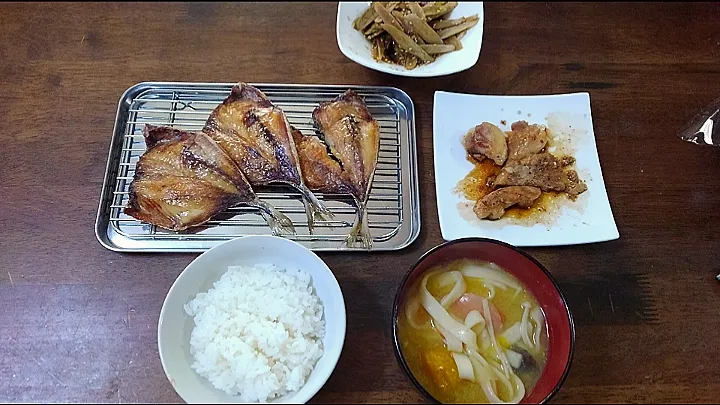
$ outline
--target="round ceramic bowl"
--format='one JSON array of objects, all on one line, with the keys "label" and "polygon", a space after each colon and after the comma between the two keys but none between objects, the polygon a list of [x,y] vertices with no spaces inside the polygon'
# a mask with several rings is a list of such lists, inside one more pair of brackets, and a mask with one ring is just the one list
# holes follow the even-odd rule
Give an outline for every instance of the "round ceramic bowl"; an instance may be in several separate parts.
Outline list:
[{"label": "round ceramic bowl", "polygon": [[199,256],[186,267],[173,284],[166,297],[160,313],[158,328],[159,354],[165,374],[180,397],[188,403],[238,403],[239,399],[214,388],[208,380],[198,375],[191,367],[193,360],[189,350],[189,340],[195,322],[184,312],[184,305],[200,292],[206,292],[227,270],[228,266],[268,263],[287,269],[301,269],[311,275],[314,288],[323,305],[326,333],[323,342],[323,354],[303,387],[296,392],[273,401],[280,403],[304,403],[311,399],[323,386],[335,368],[343,346],[346,332],[346,316],[344,300],[340,287],[332,272],[324,262],[310,250],[295,242],[284,238],[271,236],[247,236],[228,241],[205,252]]},{"label": "round ceramic bowl", "polygon": [[545,314],[548,334],[548,351],[546,364],[538,381],[532,391],[527,392],[521,403],[527,404],[548,402],[561,387],[568,373],[572,360],[575,334],[573,320],[565,299],[553,277],[540,263],[528,254],[517,248],[503,242],[484,238],[464,238],[445,243],[432,249],[422,256],[408,272],[402,281],[395,298],[392,315],[393,319],[392,326],[394,350],[398,361],[408,377],[418,390],[430,401],[438,402],[419,382],[408,367],[400,346],[397,331],[398,312],[405,300],[406,289],[433,267],[458,259],[471,259],[492,262],[504,268],[514,276],[534,295]]},{"label": "round ceramic bowl", "polygon": [[479,18],[478,24],[468,30],[466,35],[461,39],[462,46],[461,50],[448,53],[439,57],[434,62],[409,70],[401,66],[374,60],[371,54],[371,43],[359,32],[352,27],[353,21],[369,7],[372,2],[339,2],[336,23],[336,35],[338,47],[345,56],[357,63],[373,70],[395,75],[411,77],[433,77],[454,74],[468,69],[474,66],[479,58],[482,44],[484,17],[483,2],[458,2],[457,6],[451,13],[450,18],[457,18],[477,14]]}]

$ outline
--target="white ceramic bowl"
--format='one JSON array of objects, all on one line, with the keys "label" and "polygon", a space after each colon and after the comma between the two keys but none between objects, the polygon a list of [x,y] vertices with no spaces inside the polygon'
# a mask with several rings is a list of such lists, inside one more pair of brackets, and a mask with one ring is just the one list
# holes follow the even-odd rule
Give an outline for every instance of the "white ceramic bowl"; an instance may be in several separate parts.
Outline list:
[{"label": "white ceramic bowl", "polygon": [[346,328],[346,316],[344,300],[339,284],[328,266],[313,252],[299,244],[285,238],[270,236],[247,236],[228,241],[205,252],[188,265],[175,281],[167,295],[161,311],[158,326],[158,336],[159,354],[165,374],[180,397],[188,403],[236,403],[240,400],[214,388],[209,381],[195,373],[191,366],[193,360],[189,350],[189,338],[195,322],[184,312],[184,305],[198,293],[208,291],[230,265],[251,265],[259,263],[270,263],[286,269],[294,268],[303,270],[311,275],[316,293],[323,303],[326,332],[323,342],[324,353],[303,387],[295,393],[278,399],[274,403],[304,403],[311,399],[323,386],[335,368],[344,343]]},{"label": "white ceramic bowl", "polygon": [[479,20],[478,24],[471,28],[461,40],[463,48],[459,51],[451,52],[440,56],[432,63],[410,70],[398,65],[375,61],[371,55],[371,43],[358,31],[352,27],[353,21],[369,6],[371,2],[339,2],[336,25],[336,33],[338,45],[342,53],[353,61],[371,69],[395,75],[414,77],[430,77],[447,75],[463,71],[475,65],[479,58],[482,43],[484,19],[483,2],[458,2],[458,6],[451,12],[451,18],[457,18],[478,14]]}]

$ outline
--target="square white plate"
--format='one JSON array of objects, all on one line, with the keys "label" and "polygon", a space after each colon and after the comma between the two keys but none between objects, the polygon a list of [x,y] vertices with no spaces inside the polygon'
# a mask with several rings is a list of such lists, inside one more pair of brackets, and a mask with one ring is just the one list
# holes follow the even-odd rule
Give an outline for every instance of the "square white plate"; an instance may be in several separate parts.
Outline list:
[{"label": "square white plate", "polygon": [[[437,91],[434,97],[433,128],[435,177],[439,220],[443,238],[447,241],[465,237],[485,237],[503,241],[516,246],[546,246],[590,243],[618,239],[619,235],[608,199],[604,183],[593,131],[589,93],[580,93],[540,96],[496,96],[463,94]],[[588,186],[588,190],[580,195],[575,202],[564,199],[542,222],[533,224],[523,223],[511,218],[502,218],[496,221],[480,220],[472,213],[473,203],[456,191],[457,184],[473,169],[473,164],[468,161],[461,140],[468,130],[485,121],[495,124],[504,131],[509,131],[512,123],[520,120],[547,126],[556,144],[563,145],[576,159],[575,169]]]},{"label": "square white plate", "polygon": [[358,31],[354,29],[352,25],[353,21],[367,9],[372,2],[339,2],[336,23],[336,34],[338,46],[343,54],[355,62],[364,66],[378,71],[396,75],[414,77],[428,77],[448,75],[468,69],[475,65],[479,58],[483,34],[484,15],[483,2],[458,2],[457,6],[451,13],[451,18],[457,18],[478,14],[479,20],[478,24],[468,30],[466,35],[461,39],[462,49],[442,55],[432,63],[408,70],[401,66],[375,61],[371,55],[371,43]]}]

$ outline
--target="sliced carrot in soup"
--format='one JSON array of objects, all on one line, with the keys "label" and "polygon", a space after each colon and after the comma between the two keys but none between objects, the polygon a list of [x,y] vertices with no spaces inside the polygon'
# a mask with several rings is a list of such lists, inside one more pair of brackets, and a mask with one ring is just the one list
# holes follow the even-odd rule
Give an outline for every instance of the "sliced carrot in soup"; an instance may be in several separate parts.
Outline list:
[{"label": "sliced carrot in soup", "polygon": [[[449,309],[449,312],[456,316],[460,319],[464,320],[468,313],[474,310],[476,310],[484,315],[483,302],[487,299],[471,293],[466,293],[459,298]],[[498,331],[502,328],[504,320],[502,315],[492,302],[488,301],[492,324],[494,329]]]}]

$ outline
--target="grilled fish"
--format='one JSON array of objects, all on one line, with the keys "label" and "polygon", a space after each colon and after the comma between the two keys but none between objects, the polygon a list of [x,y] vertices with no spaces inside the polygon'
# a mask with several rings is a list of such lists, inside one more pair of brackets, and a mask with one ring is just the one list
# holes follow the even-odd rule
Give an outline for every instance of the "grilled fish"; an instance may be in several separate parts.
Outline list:
[{"label": "grilled fish", "polygon": [[256,88],[244,83],[239,83],[232,88],[231,93],[210,115],[203,130],[233,159],[252,186],[265,185],[278,182],[287,184],[295,188],[302,194],[310,233],[313,233],[313,224],[315,219],[331,219],[333,215],[317,198],[304,183],[295,144],[291,135],[290,125],[283,111],[272,103],[265,94]]},{"label": "grilled fish", "polygon": [[132,183],[129,188],[129,202],[124,211],[127,215],[172,231],[180,231],[203,224],[220,212],[232,206],[242,203],[259,208],[275,235],[286,231],[294,233],[293,223],[286,216],[264,201],[259,200],[245,177],[229,156],[206,134],[199,132],[188,132],[168,127],[146,125],[143,132],[147,148],[146,152],[139,158]]},{"label": "grilled fish", "polygon": [[379,126],[368,110],[363,99],[353,90],[349,90],[332,101],[322,103],[314,110],[312,115],[317,129],[321,132],[323,140],[315,136],[305,136],[293,129],[293,135],[297,141],[302,171],[306,182],[311,189],[329,193],[350,194],[354,199],[358,208],[357,218],[350,233],[346,239],[346,245],[353,246],[361,238],[365,248],[370,249],[373,243],[367,220],[367,203],[377,163],[379,151]]}]

